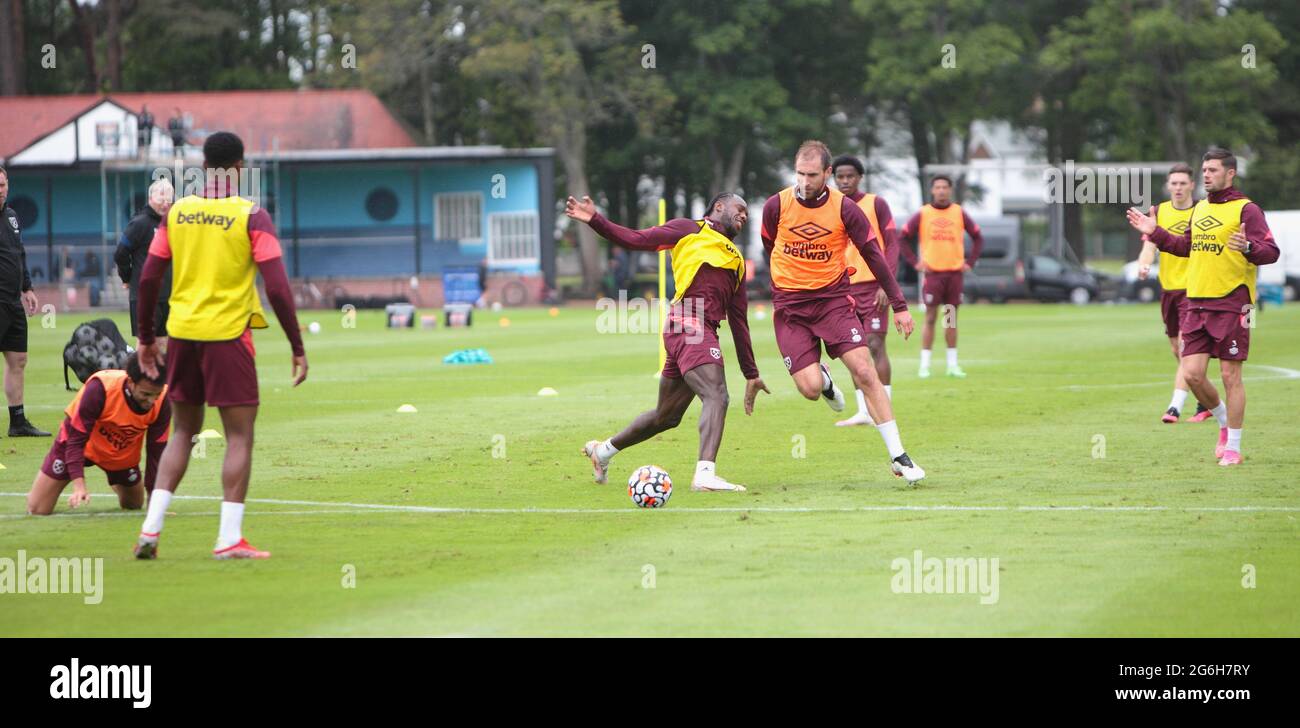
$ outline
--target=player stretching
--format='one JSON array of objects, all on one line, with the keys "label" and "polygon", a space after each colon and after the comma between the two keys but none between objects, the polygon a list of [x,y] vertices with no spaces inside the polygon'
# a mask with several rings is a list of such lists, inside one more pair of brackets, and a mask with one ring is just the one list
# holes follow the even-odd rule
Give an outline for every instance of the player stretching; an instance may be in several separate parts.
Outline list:
[{"label": "player stretching", "polygon": [[[1165,325],[1165,329],[1176,363],[1180,358],[1179,320],[1186,301],[1186,273],[1188,258],[1160,252],[1158,278],[1162,290],[1160,302],[1161,315]],[[1181,235],[1186,231],[1195,201],[1192,194],[1194,185],[1192,171],[1188,165],[1179,163],[1173,166],[1167,176],[1166,187],[1171,199],[1162,203],[1156,209],[1156,221],[1159,226],[1175,236]],[[1177,423],[1189,392],[1181,371],[1181,366],[1176,365],[1175,387],[1172,400],[1161,421],[1170,424]],[[1158,251],[1155,245],[1143,235],[1143,244],[1139,259],[1139,279],[1146,280]],[[1210,417],[1209,411],[1198,401],[1198,409],[1191,421],[1198,422]]]},{"label": "player stretching", "polygon": [[850,371],[856,388],[864,392],[869,413],[888,449],[892,471],[912,484],[924,478],[924,471],[912,461],[903,448],[889,398],[881,383],[865,342],[864,328],[848,290],[851,272],[846,263],[845,248],[851,244],[856,248],[885,291],[893,309],[895,325],[906,338],[914,328],[899,286],[892,276],[864,211],[839,191],[826,186],[831,174],[831,157],[824,143],[808,140],[799,147],[795,160],[796,184],[768,198],[763,209],[762,238],[770,259],[776,341],[799,392],[812,401],[822,396],[837,413],[845,407],[843,395],[820,360],[822,343],[831,359],[841,358]]},{"label": "player stretching", "polygon": [[[887,397],[892,398],[891,376],[892,371],[886,348],[886,337],[889,329],[888,318],[888,296],[854,246],[846,246],[848,265],[856,270],[850,277],[850,294],[856,303],[856,312],[865,327],[867,344]],[[859,187],[865,171],[860,159],[846,155],[837,158],[832,165],[835,183],[840,192],[859,205],[870,223],[892,275],[896,273],[898,257],[897,231],[890,208],[884,198],[874,194],[860,192]],[[854,415],[838,422],[836,426],[874,425],[867,408],[865,397],[861,389],[854,389],[859,411]]]},{"label": "player stretching", "polygon": [[189,195],[177,201],[158,227],[141,275],[137,312],[140,335],[139,361],[146,373],[156,376],[155,364],[160,358],[154,330],[158,291],[167,260],[171,260],[173,276],[168,325],[168,396],[174,411],[175,431],[162,456],[157,481],[134,553],[139,559],[155,559],[166,510],[188,466],[192,442],[204,423],[205,404],[219,408],[227,447],[222,469],[223,500],[214,558],[268,558],[270,553],[254,549],[242,536],[242,519],[250,475],[254,427],[259,400],[251,328],[267,328],[255,284],[256,273],[260,270],[273,309],[291,344],[293,386],[305,380],[308,369],[291,293],[270,214],[251,201],[237,196],[244,151],[242,140],[230,132],[215,132],[204,143],[206,184],[203,196]]},{"label": "player stretching", "polygon": [[[1194,205],[1186,231],[1177,237],[1159,225],[1154,206],[1147,215],[1131,207],[1126,214],[1131,225],[1150,239],[1161,251],[1188,258],[1186,303],[1180,321],[1182,347],[1181,374],[1194,395],[1209,408],[1221,427],[1214,455],[1223,467],[1242,463],[1240,452],[1246,397],[1240,369],[1248,354],[1250,330],[1254,317],[1256,266],[1276,262],[1280,253],[1260,207],[1235,188],[1236,158],[1226,150],[1212,147],[1203,157],[1202,172],[1207,198]],[[1227,404],[1222,402],[1214,385],[1205,376],[1211,358],[1219,358]]]},{"label": "player stretching", "polygon": [[[962,209],[959,204],[951,202],[952,180],[945,175],[936,175],[931,182],[931,203],[924,205],[904,226],[901,237],[917,242],[920,261],[907,245],[901,245],[901,253],[923,276],[922,292],[925,309],[919,377],[924,379],[931,376],[930,367],[936,319],[942,307],[944,311],[945,342],[947,349],[946,376],[965,379],[966,375],[958,364],[957,343],[957,310],[961,303],[964,275],[978,260],[983,244],[980,228]],[[963,230],[971,236],[973,244],[969,263],[965,256]]]},{"label": "player stretching", "polygon": [[[101,370],[90,377],[65,411],[65,417],[54,443],[36,476],[27,498],[28,514],[49,516],[69,481],[74,488],[67,505],[74,509],[90,501],[90,496],[85,483],[84,468],[91,464],[103,468],[123,510],[138,510],[144,505],[146,493],[152,491],[160,457],[167,442],[172,409],[165,399],[165,372],[160,368],[157,377],[150,377],[142,371],[136,355],[128,357],[124,370]],[[146,452],[147,466],[145,477],[141,480],[140,465],[142,450]]]},{"label": "player stretching", "polygon": [[589,224],[598,235],[631,250],[671,250],[672,272],[677,289],[662,336],[667,355],[660,381],[657,408],[642,413],[619,433],[603,441],[589,441],[582,452],[591,459],[596,483],[606,483],[609,462],[618,452],[677,426],[695,396],[701,399],[699,458],[691,487],[692,491],[744,491],[746,487],[728,482],[716,474],[716,462],[729,401],[717,329],[721,320],[727,319],[746,384],[744,410],[751,415],[757,392],[769,391],[759,376],[748,330],[745,259],[733,241],[748,219],[745,200],[733,193],[721,193],[711,202],[708,215],[702,220],[678,218],[652,228],[634,230],[615,224],[599,214],[590,198],[567,198],[565,213],[571,218]]}]

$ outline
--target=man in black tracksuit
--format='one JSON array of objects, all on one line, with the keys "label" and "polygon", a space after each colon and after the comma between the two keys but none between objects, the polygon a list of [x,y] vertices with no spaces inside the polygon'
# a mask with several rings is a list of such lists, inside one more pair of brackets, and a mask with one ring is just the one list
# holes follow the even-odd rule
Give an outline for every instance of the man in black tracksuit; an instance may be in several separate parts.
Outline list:
[{"label": "man in black tracksuit", "polygon": [[5,362],[4,387],[10,414],[9,437],[25,436],[44,437],[51,435],[32,426],[25,416],[23,403],[24,373],[27,360],[27,317],[35,314],[39,308],[28,271],[17,213],[7,205],[8,175],[0,166],[0,348]]},{"label": "man in black tracksuit", "polygon": [[[149,187],[148,204],[130,220],[114,253],[114,258],[120,278],[129,288],[129,297],[131,332],[133,337],[138,336],[137,325],[137,311],[139,280],[155,230],[166,215],[173,201],[174,189],[167,180],[157,180]],[[161,286],[155,318],[155,331],[165,347],[167,333],[166,324],[169,313],[168,301],[171,290],[171,269],[168,265]]]}]

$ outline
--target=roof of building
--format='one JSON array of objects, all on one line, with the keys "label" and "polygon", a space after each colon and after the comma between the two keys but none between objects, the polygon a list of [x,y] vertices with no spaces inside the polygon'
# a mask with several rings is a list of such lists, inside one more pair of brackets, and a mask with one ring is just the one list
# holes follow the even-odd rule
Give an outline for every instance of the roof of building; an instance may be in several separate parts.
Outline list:
[{"label": "roof of building", "polygon": [[9,158],[107,100],[136,113],[147,106],[154,117],[155,126],[164,131],[176,108],[191,118],[193,130],[232,131],[242,136],[249,154],[278,147],[279,151],[368,149],[416,146],[412,137],[371,91],[356,89],[334,90],[274,90],[93,94],[0,97],[0,116],[6,120],[0,127],[0,157]]}]

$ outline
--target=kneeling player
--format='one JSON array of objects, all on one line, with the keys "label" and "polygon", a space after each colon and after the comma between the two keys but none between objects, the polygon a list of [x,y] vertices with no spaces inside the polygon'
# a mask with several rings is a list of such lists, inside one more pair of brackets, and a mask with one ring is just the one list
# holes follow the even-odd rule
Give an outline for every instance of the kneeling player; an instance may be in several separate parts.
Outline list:
[{"label": "kneeling player", "polygon": [[[160,365],[156,378],[143,374],[136,355],[132,354],[123,370],[103,370],[92,375],[65,411],[66,415],[55,441],[35,479],[27,498],[28,512],[33,515],[50,515],[65,487],[71,482],[74,489],[68,500],[69,507],[76,508],[90,501],[90,495],[85,485],[84,467],[95,464],[105,471],[123,509],[136,510],[141,508],[157,474],[157,465],[168,438],[170,407],[163,396],[165,389],[165,372]],[[148,465],[145,477],[141,479],[140,466],[142,444],[146,443]]]}]

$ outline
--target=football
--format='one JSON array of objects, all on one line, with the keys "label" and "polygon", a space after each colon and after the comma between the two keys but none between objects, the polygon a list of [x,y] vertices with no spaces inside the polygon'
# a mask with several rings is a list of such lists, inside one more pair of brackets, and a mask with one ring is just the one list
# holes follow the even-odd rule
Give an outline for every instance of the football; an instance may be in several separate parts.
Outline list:
[{"label": "football", "polygon": [[628,493],[635,505],[644,508],[658,508],[664,506],[672,495],[672,482],[667,472],[658,466],[652,465],[645,465],[636,469],[628,479]]}]

